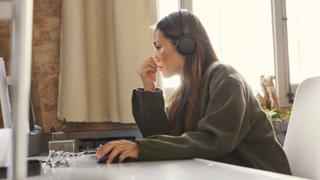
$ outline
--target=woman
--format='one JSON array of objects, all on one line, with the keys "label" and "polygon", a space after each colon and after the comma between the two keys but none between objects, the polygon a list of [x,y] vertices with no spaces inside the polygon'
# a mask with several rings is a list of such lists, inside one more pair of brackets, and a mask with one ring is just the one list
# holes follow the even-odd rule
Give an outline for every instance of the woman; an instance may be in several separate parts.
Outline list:
[{"label": "woman", "polygon": [[[107,163],[111,162],[116,155],[121,153],[119,160],[121,162],[127,157],[143,160],[162,160],[196,158],[202,158],[237,165],[287,174],[291,174],[291,172],[287,158],[282,148],[276,140],[273,129],[266,115],[262,110],[249,86],[244,79],[235,69],[228,65],[220,63],[214,51],[208,36],[203,26],[197,17],[191,13],[188,14],[191,28],[190,35],[195,39],[195,50],[187,55],[179,53],[176,45],[180,36],[184,34],[183,29],[182,16],[181,12],[175,12],[158,21],[153,35],[155,50],[154,58],[150,57],[137,69],[145,88],[134,89],[132,99],[133,116],[144,138],[133,142],[121,140],[108,143],[97,152],[99,159],[112,150]],[[181,84],[174,92],[170,98],[168,112],[166,113],[162,90],[155,87],[157,67],[165,78],[178,74],[181,78]]]}]

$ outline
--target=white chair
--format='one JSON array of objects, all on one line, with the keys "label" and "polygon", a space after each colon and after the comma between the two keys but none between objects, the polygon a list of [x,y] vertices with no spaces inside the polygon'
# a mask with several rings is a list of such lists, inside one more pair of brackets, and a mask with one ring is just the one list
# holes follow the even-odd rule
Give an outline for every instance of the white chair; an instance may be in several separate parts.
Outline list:
[{"label": "white chair", "polygon": [[288,158],[291,169],[294,176],[296,176],[313,179],[320,179],[320,142],[318,138],[320,138],[320,77],[315,77],[304,80],[299,86],[295,98],[286,136],[284,144],[284,149]]}]

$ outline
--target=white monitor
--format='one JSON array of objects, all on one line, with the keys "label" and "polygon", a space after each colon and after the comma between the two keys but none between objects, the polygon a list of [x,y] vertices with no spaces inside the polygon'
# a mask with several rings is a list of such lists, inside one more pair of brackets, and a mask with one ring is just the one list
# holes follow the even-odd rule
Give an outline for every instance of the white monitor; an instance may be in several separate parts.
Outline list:
[{"label": "white monitor", "polygon": [[2,113],[4,124],[4,128],[10,128],[12,127],[11,114],[11,107],[9,97],[8,86],[10,83],[10,79],[9,75],[8,77],[6,76],[5,63],[2,57],[0,57],[0,96]]}]

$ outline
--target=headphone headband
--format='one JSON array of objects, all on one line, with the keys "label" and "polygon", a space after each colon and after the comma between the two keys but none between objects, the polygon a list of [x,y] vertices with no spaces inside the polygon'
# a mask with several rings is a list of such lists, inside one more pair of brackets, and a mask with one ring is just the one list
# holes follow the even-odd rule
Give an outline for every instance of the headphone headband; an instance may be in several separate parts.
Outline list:
[{"label": "headphone headband", "polygon": [[187,9],[180,9],[180,13],[182,18],[182,24],[183,32],[184,34],[177,39],[176,46],[177,51],[181,54],[186,55],[191,53],[195,50],[196,46],[196,44],[195,40],[190,34],[190,15]]},{"label": "headphone headband", "polygon": [[182,19],[183,33],[186,34],[190,34],[190,26],[189,17],[189,13],[187,9],[180,9],[180,14],[181,12]]}]

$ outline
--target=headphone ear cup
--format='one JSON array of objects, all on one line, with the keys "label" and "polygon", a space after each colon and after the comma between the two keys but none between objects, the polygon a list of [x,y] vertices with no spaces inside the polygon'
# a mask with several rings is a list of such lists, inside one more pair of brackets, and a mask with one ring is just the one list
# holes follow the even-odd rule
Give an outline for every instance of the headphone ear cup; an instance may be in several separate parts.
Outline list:
[{"label": "headphone ear cup", "polygon": [[180,36],[176,43],[176,48],[179,53],[185,55],[192,53],[196,48],[196,46],[195,39],[190,35],[183,35],[181,36]]}]

